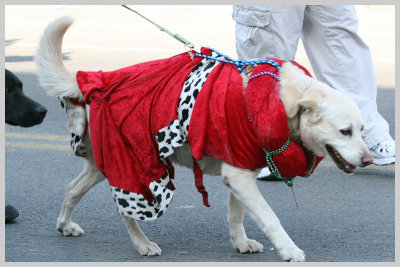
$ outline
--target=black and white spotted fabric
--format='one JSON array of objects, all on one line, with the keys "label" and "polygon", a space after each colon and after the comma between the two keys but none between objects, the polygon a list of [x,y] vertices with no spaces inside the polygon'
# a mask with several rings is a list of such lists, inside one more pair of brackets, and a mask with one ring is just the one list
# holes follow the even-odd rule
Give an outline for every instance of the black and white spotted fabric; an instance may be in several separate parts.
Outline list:
[{"label": "black and white spotted fabric", "polygon": [[157,181],[152,181],[149,186],[149,188],[154,197],[153,203],[149,203],[141,194],[134,193],[115,187],[111,186],[111,189],[114,201],[117,205],[118,211],[122,214],[126,216],[141,220],[152,220],[157,218],[161,216],[168,207],[173,197],[174,193],[169,186],[169,179],[168,175],[166,175]]},{"label": "black and white spotted fabric", "polygon": [[[177,110],[178,120],[171,121],[168,126],[159,130],[156,135],[156,139],[158,144],[161,160],[174,153],[174,148],[182,146],[187,140],[189,125],[195,101],[207,78],[215,66],[219,65],[219,61],[212,61],[208,59],[204,59],[195,67],[186,80],[179,99]],[[212,57],[217,58],[222,57],[213,52]]]},{"label": "black and white spotted fabric", "polygon": [[68,121],[67,126],[71,134],[71,139],[70,144],[76,156],[82,157],[88,152],[88,148],[83,142],[86,126],[87,128],[87,117],[86,108],[83,106],[75,104],[74,102],[67,98],[59,97],[60,103],[61,103],[61,107],[65,109],[67,116]]}]

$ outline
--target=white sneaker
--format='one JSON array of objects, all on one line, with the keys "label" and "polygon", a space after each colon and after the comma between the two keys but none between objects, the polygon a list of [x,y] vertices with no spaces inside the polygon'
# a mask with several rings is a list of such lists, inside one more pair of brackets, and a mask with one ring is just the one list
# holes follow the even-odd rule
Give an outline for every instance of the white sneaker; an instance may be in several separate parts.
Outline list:
[{"label": "white sneaker", "polygon": [[260,172],[257,177],[258,179],[263,178],[264,178],[270,175],[271,173],[268,167],[264,167],[266,168],[263,168]]},{"label": "white sneaker", "polygon": [[264,167],[260,172],[257,177],[258,180],[267,181],[282,181],[277,176],[270,172],[269,168],[268,167]]},{"label": "white sneaker", "polygon": [[395,141],[382,141],[370,149],[370,152],[373,158],[373,164],[378,165],[383,165],[394,164],[395,162]]}]

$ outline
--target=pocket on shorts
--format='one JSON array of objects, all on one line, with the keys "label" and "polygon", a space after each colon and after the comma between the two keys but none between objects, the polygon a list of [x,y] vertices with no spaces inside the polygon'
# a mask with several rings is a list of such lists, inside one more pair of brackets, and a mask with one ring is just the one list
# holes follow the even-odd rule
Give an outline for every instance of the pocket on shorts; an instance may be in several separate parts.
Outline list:
[{"label": "pocket on shorts", "polygon": [[235,7],[232,16],[232,18],[238,23],[248,26],[253,27],[257,27],[262,28],[268,25],[269,25],[271,19],[271,15],[269,11],[263,11],[248,9],[237,7],[236,9]]},{"label": "pocket on shorts", "polygon": [[256,47],[259,42],[263,41],[258,39],[262,36],[261,32],[265,31],[269,25],[271,20],[271,13],[268,11],[262,11],[251,9],[243,8],[235,6],[232,14],[232,18],[236,21],[236,47],[237,53],[240,58],[244,60],[253,60],[260,57],[254,53],[256,53]]}]

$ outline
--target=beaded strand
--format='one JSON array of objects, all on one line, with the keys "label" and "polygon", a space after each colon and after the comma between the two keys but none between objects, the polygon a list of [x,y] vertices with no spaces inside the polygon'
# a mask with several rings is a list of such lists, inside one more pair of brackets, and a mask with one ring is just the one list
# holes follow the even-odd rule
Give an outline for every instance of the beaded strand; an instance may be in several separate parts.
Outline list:
[{"label": "beaded strand", "polygon": [[265,148],[263,149],[266,154],[266,160],[270,168],[272,173],[278,178],[281,180],[283,180],[289,187],[293,187],[293,182],[292,182],[294,178],[286,178],[282,176],[281,175],[277,167],[272,159],[272,157],[281,153],[289,146],[290,142],[290,138],[288,138],[288,139],[284,145],[280,148],[274,151],[268,152]]},{"label": "beaded strand", "polygon": [[280,64],[271,59],[263,59],[248,61],[240,60],[235,60],[228,56],[223,54],[220,52],[212,48],[207,48],[214,52],[218,55],[223,57],[224,59],[219,58],[215,58],[211,56],[207,56],[202,54],[198,52],[196,52],[195,56],[200,57],[214,61],[217,61],[230,64],[233,64],[237,66],[239,71],[242,72],[245,67],[251,65],[264,64],[268,64],[275,67],[279,70],[280,68]]},{"label": "beaded strand", "polygon": [[266,72],[264,71],[259,73],[255,75],[254,75],[249,78],[249,81],[255,78],[259,77],[263,75],[269,75],[273,77],[278,81],[280,80],[278,75],[275,74],[271,72]]}]

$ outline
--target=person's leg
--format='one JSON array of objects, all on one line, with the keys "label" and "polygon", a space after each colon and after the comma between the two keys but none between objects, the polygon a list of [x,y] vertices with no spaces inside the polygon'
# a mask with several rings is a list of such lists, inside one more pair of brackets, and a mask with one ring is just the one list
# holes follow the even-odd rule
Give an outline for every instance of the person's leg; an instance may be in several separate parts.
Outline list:
[{"label": "person's leg", "polygon": [[377,92],[377,88],[374,69],[369,48],[357,33],[358,24],[356,12],[353,6],[307,6],[305,11],[303,28],[302,33],[302,40],[309,59],[317,78],[322,81],[353,99],[358,105],[362,113],[365,123],[363,134],[363,138],[374,157],[374,163],[381,165],[394,163],[394,142],[389,133],[389,127],[387,121],[378,113],[376,98]]},{"label": "person's leg", "polygon": [[294,59],[301,33],[305,6],[252,6],[243,5],[239,6],[234,6],[232,16],[236,23],[236,48],[239,59],[246,60],[252,60],[273,57],[283,59]]}]

